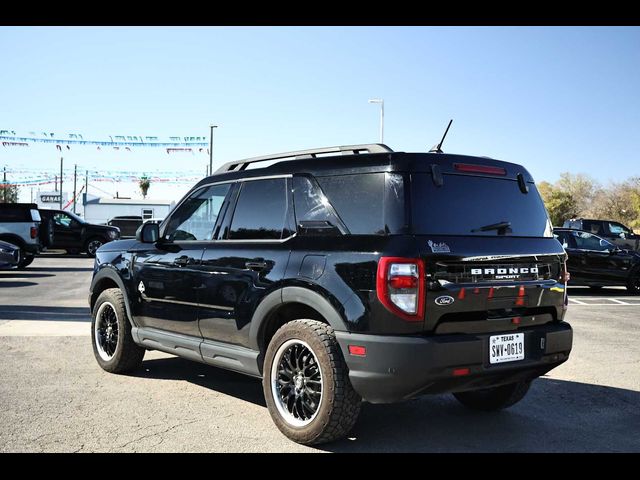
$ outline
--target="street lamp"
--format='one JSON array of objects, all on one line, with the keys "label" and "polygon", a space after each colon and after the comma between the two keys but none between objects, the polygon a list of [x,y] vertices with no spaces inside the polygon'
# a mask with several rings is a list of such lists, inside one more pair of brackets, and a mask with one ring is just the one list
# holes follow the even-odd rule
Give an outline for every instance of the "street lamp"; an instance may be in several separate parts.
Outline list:
[{"label": "street lamp", "polygon": [[369,99],[368,102],[371,103],[379,104],[381,105],[380,116],[380,143],[384,143],[383,139],[384,133],[384,100],[382,99]]},{"label": "street lamp", "polygon": [[210,125],[210,147],[209,151],[210,155],[209,168],[209,175],[212,175],[212,164],[213,144],[213,129],[219,127],[216,125]]}]

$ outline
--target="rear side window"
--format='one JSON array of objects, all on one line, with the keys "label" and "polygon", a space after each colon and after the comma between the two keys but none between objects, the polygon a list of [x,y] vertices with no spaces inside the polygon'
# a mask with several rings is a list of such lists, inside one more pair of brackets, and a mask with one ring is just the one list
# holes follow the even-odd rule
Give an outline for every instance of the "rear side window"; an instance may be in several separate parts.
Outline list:
[{"label": "rear side window", "polygon": [[334,212],[328,200],[320,188],[316,185],[314,181],[306,177],[293,177],[293,191],[295,214],[298,225],[303,225],[307,222],[328,222],[331,226],[340,228],[341,222]]},{"label": "rear side window", "polygon": [[246,181],[242,184],[230,228],[229,239],[259,239],[266,240],[281,239],[285,224],[285,218],[287,210],[286,179],[280,178],[250,181]]},{"label": "rear side window", "polygon": [[[442,186],[435,185],[430,174],[417,173],[412,175],[411,192],[412,227],[415,234],[489,236],[503,235],[527,237],[551,237],[551,229],[543,202],[535,186],[529,183],[529,193],[522,193],[516,180],[481,176],[444,174]],[[487,227],[509,221],[510,227],[503,229],[487,229]]]},{"label": "rear side window", "polygon": [[385,234],[383,205],[384,201],[385,173],[372,173],[370,174],[344,175],[327,177],[316,177],[322,189],[339,216],[352,234]]}]

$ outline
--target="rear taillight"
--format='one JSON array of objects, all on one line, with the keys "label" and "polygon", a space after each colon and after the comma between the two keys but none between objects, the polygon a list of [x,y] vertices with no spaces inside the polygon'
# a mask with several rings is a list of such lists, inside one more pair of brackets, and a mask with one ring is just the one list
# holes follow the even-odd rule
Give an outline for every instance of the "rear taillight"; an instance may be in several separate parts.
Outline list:
[{"label": "rear taillight", "polygon": [[30,238],[33,239],[37,238],[38,236],[38,228],[33,226],[30,229]]},{"label": "rear taillight", "polygon": [[424,317],[425,275],[424,262],[420,259],[397,257],[381,257],[378,264],[377,277],[377,296],[380,301],[388,310],[406,320],[411,321],[422,321]]}]

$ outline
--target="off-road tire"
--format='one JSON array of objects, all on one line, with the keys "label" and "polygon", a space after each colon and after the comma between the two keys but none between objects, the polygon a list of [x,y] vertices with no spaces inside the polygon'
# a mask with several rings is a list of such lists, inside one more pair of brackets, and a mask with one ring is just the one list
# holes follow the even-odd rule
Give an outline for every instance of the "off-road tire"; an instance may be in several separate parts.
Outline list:
[{"label": "off-road tire", "polygon": [[[135,343],[131,334],[131,324],[127,316],[123,294],[119,288],[112,288],[104,290],[99,296],[92,311],[91,336],[94,355],[101,368],[111,373],[125,373],[137,369],[141,364],[146,350]],[[112,308],[115,313],[117,320],[117,341],[114,353],[110,359],[103,358],[99,352],[98,341],[98,336],[96,332],[96,328],[97,316],[100,311],[103,304],[107,304],[105,308]]]},{"label": "off-road tire", "polygon": [[523,381],[510,384],[473,391],[461,392],[456,392],[452,394],[458,401],[467,407],[475,410],[488,411],[494,411],[509,408],[524,398],[530,387],[531,381]]},{"label": "off-road tire", "polygon": [[[281,432],[290,439],[300,444],[311,445],[330,442],[343,438],[354,427],[360,412],[362,400],[352,387],[348,375],[348,369],[337,341],[332,327],[319,321],[307,319],[300,319],[285,324],[275,334],[269,344],[266,352],[263,373],[263,389],[268,409],[274,422]],[[311,350],[321,370],[322,396],[315,416],[306,426],[294,426],[285,419],[276,406],[272,385],[272,368],[275,357],[281,346],[292,339],[304,342]]]}]

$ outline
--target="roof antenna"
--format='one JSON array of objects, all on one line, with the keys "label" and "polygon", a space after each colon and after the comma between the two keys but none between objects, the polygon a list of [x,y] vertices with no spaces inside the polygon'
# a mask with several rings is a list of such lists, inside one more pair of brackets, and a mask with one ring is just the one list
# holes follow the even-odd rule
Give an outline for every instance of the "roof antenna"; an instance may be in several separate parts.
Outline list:
[{"label": "roof antenna", "polygon": [[452,123],[453,119],[451,119],[439,144],[435,145],[430,151],[429,149],[429,153],[443,153],[441,147]]}]

